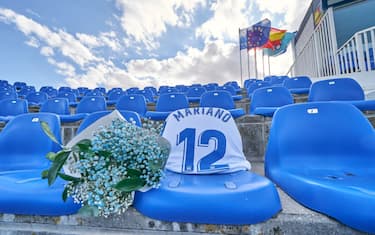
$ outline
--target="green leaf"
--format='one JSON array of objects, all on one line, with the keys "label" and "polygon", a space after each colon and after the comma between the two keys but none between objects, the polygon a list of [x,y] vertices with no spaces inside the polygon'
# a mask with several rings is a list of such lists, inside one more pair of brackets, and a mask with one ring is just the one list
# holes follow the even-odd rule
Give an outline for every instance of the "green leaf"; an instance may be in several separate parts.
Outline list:
[{"label": "green leaf", "polygon": [[66,201],[68,197],[68,188],[66,187],[65,186],[62,196],[63,201],[66,202]]},{"label": "green leaf", "polygon": [[63,180],[68,181],[72,181],[77,182],[81,180],[81,178],[74,177],[69,175],[67,175],[63,173],[60,173],[59,171],[58,176],[61,177]]},{"label": "green leaf", "polygon": [[140,170],[134,169],[128,169],[127,172],[127,176],[131,178],[142,176],[140,175],[142,174]]},{"label": "green leaf", "polygon": [[99,211],[97,207],[85,205],[86,206],[83,206],[79,209],[78,214],[82,215],[83,216],[97,216],[99,215]]},{"label": "green leaf", "polygon": [[56,156],[56,153],[52,152],[48,152],[50,153],[47,153],[46,158],[50,160],[50,161],[54,161]]},{"label": "green leaf", "polygon": [[45,134],[53,141],[61,146],[62,146],[61,144],[54,135],[51,130],[47,122],[43,121],[40,121],[41,125],[42,128]]},{"label": "green leaf", "polygon": [[56,179],[59,172],[66,161],[71,151],[59,151],[56,155],[55,160],[52,164],[48,172],[48,184],[51,185],[55,182]]},{"label": "green leaf", "polygon": [[111,152],[107,151],[105,151],[101,150],[103,151],[98,151],[98,153],[99,155],[104,157],[107,158],[111,157],[112,156]]},{"label": "green leaf", "polygon": [[131,192],[137,190],[141,188],[146,184],[145,180],[142,179],[138,177],[132,177],[134,178],[130,178],[124,179],[117,183],[114,187],[116,189],[122,192]]},{"label": "green leaf", "polygon": [[76,143],[73,147],[73,151],[79,152],[83,151],[81,152],[86,152],[90,150],[91,144],[91,140],[87,139],[83,139]]},{"label": "green leaf", "polygon": [[47,179],[48,178],[48,174],[49,170],[46,170],[42,171],[41,175],[42,179]]}]

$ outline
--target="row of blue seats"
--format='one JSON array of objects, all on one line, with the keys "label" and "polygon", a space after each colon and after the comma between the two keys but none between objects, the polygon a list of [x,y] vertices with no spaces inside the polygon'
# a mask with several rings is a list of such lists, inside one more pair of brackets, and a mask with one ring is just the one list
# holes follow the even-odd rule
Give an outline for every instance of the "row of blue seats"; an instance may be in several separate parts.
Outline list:
[{"label": "row of blue seats", "polygon": [[[279,196],[271,180],[298,202],[307,207],[330,216],[351,227],[364,232],[375,233],[374,217],[375,203],[374,173],[375,159],[375,133],[371,125],[364,115],[351,104],[339,102],[316,102],[288,105],[277,110],[272,121],[268,145],[265,156],[265,170],[267,179],[249,171],[239,170],[235,172],[205,175],[177,173],[166,170],[166,174],[159,189],[153,189],[147,192],[136,192],[135,197],[135,208],[149,217],[165,221],[220,224],[252,224],[266,220],[277,214],[281,207]],[[48,122],[54,134],[59,137],[60,127],[58,116],[44,113],[22,114],[11,121],[0,134],[0,213],[8,213],[42,215],[63,215],[75,213],[81,207],[69,199],[65,204],[61,198],[64,183],[58,182],[52,187],[47,187],[47,182],[40,179],[40,172],[50,164],[45,157],[46,153],[60,148],[44,134],[39,124],[41,120]],[[108,113],[94,113],[82,123],[82,129],[94,120]],[[232,135],[225,135],[229,144],[233,140],[235,132],[231,131]],[[197,128],[197,124],[191,122],[183,128]],[[23,146],[21,153],[19,146]]]}]

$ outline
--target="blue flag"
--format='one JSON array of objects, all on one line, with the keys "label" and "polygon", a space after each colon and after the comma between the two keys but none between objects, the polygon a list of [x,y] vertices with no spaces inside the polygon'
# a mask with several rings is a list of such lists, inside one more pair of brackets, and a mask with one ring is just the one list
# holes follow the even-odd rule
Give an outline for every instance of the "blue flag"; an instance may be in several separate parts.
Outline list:
[{"label": "blue flag", "polygon": [[255,24],[247,29],[247,48],[248,50],[253,48],[260,47],[267,43],[268,42],[271,26],[271,21],[267,19],[263,19],[263,20]]},{"label": "blue flag", "polygon": [[240,50],[247,49],[247,28],[243,29],[240,29],[239,32],[240,48]]},{"label": "blue flag", "polygon": [[282,39],[281,42],[280,46],[276,47],[274,50],[266,48],[267,49],[262,49],[264,50],[264,54],[270,56],[277,56],[282,54],[286,52],[287,50],[287,48],[292,39],[295,37],[296,32],[290,33],[292,32],[287,32]]}]

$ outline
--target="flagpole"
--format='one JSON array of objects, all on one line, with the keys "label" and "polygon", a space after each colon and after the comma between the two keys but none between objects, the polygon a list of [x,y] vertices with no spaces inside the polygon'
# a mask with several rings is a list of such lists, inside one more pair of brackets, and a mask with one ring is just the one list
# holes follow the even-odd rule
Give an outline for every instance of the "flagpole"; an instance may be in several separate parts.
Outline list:
[{"label": "flagpole", "polygon": [[263,77],[265,77],[265,66],[264,55],[264,51],[262,48],[262,65],[263,73]]},{"label": "flagpole", "polygon": [[[241,86],[243,85],[243,81],[242,66],[242,60],[241,45],[241,40],[240,42],[239,49],[240,63],[240,70],[241,82]],[[240,32],[240,27],[239,30],[239,37],[241,37]]]},{"label": "flagpole", "polygon": [[270,57],[268,54],[268,74],[271,75],[270,61]]},{"label": "flagpole", "polygon": [[256,51],[256,47],[254,47],[254,58],[255,72],[256,79],[258,79],[257,63]]},{"label": "flagpole", "polygon": [[249,50],[247,50],[247,58],[248,64],[247,62],[248,66],[248,78],[250,78],[250,63],[249,54]]}]

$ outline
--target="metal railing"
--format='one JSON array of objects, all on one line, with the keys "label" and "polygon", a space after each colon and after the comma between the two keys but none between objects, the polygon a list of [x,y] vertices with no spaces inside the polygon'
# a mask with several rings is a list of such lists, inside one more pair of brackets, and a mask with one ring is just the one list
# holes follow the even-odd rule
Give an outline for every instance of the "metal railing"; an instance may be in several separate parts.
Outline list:
[{"label": "metal railing", "polygon": [[355,33],[343,46],[341,46],[337,51],[337,55],[339,63],[339,74],[346,74],[356,72],[363,72],[368,71],[375,70],[374,54],[375,42],[375,26]]},{"label": "metal railing", "polygon": [[339,71],[338,64],[337,55],[336,57],[337,43],[335,29],[333,18],[333,12],[332,8],[329,8],[324,15],[319,23],[315,28],[311,36],[301,51],[296,56],[295,60],[293,64],[290,68],[288,72],[289,76],[303,75],[307,75],[313,77],[317,77],[330,76],[335,75]]}]

